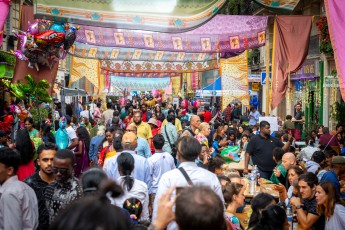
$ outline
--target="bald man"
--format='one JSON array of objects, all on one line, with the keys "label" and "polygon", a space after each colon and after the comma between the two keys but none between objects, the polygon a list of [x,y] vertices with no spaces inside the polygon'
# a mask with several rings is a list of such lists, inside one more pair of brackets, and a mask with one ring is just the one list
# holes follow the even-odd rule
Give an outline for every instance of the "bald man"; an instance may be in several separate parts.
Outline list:
[{"label": "bald man", "polygon": [[288,152],[284,154],[282,158],[282,164],[283,166],[286,170],[287,171],[294,165],[296,165],[296,158],[294,154],[295,153],[289,152]]},{"label": "bald man", "polygon": [[151,186],[151,180],[150,169],[149,164],[146,158],[136,154],[135,150],[138,146],[137,137],[133,132],[128,132],[128,131],[123,135],[122,140],[123,151],[113,157],[109,158],[103,168],[104,170],[107,174],[109,178],[114,180],[119,179],[120,175],[118,171],[117,159],[119,155],[120,155],[124,152],[130,153],[133,157],[135,162],[134,163],[134,169],[132,173],[132,176],[136,179],[137,179],[146,183],[148,187],[149,190]]},{"label": "bald man", "polygon": [[190,119],[190,126],[185,128],[183,131],[181,136],[191,136],[193,137],[198,134],[199,130],[199,126],[201,122],[200,117],[197,115],[192,115]]},{"label": "bald man", "polygon": [[151,156],[152,156],[151,150],[149,144],[147,140],[143,138],[138,136],[137,133],[137,127],[133,124],[127,125],[126,132],[130,132],[134,133],[137,137],[137,146],[135,150],[137,154],[146,158],[148,158]]}]

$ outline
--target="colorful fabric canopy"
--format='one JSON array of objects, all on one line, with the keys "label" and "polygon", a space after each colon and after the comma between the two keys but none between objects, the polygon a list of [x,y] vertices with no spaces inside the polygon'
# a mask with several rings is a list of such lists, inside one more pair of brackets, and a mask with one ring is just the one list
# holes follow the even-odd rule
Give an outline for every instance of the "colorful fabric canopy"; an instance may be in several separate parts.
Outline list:
[{"label": "colorful fabric canopy", "polygon": [[111,76],[111,86],[115,88],[119,88],[123,89],[124,88],[128,90],[129,91],[136,90],[143,91],[155,89],[163,89],[169,87],[170,83],[170,77],[162,78],[139,78],[123,77]]},{"label": "colorful fabric canopy", "polygon": [[145,30],[163,32],[174,32],[178,33],[187,31],[197,27],[204,23],[214,16],[227,0],[224,0],[156,0],[66,0],[36,0],[35,9],[35,16],[39,18],[44,18],[56,21],[61,21],[86,25],[90,25],[104,27],[110,27],[137,30]]},{"label": "colorful fabric canopy", "polygon": [[146,73],[150,72],[159,73],[182,73],[189,72],[202,71],[214,69],[218,68],[218,64],[217,60],[211,60],[204,62],[193,61],[187,62],[163,62],[153,61],[155,62],[147,61],[126,61],[104,60],[100,60],[100,66],[103,70],[107,70],[111,72],[126,72],[131,73],[133,72],[138,73],[142,72]]},{"label": "colorful fabric canopy", "polygon": [[272,11],[279,13],[284,13],[288,14],[291,13],[300,1],[301,0],[255,0],[255,2],[264,7]]},{"label": "colorful fabric canopy", "polygon": [[194,53],[178,52],[160,51],[140,49],[130,48],[111,48],[100,46],[87,45],[76,41],[69,53],[76,57],[85,58],[99,59],[103,60],[105,59],[112,60],[127,60],[148,61],[171,62],[201,61],[205,61],[212,60],[217,58],[217,53]]},{"label": "colorful fabric canopy", "polygon": [[116,29],[114,28],[104,28],[89,26],[82,26],[77,32],[77,42],[92,45],[110,47],[122,47],[162,51],[185,52],[197,53],[234,52],[238,52],[262,46],[265,44],[266,36],[265,32],[267,24],[267,16],[249,16],[227,15],[217,15],[207,23],[189,32],[172,34],[142,31]]},{"label": "colorful fabric canopy", "polygon": [[332,45],[334,51],[334,55],[339,82],[339,86],[343,101],[345,99],[345,64],[344,66],[345,60],[345,46],[343,41],[345,32],[344,23],[344,17],[345,1],[326,0],[325,3],[328,20],[329,31]]}]

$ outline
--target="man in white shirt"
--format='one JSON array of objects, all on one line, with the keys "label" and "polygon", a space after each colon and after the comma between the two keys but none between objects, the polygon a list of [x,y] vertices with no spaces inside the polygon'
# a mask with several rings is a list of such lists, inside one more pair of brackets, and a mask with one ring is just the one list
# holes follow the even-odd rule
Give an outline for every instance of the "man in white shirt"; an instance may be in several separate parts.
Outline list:
[{"label": "man in white shirt", "polygon": [[151,180],[151,189],[149,190],[150,200],[150,207],[152,207],[155,195],[157,191],[159,181],[162,175],[167,172],[176,168],[175,166],[174,159],[171,155],[171,154],[162,150],[165,141],[164,137],[160,134],[158,134],[153,137],[153,143],[155,150],[155,154],[148,158],[149,166],[150,164]]},{"label": "man in white shirt", "polygon": [[[137,179],[146,183],[148,187],[149,190],[151,186],[151,184],[150,169],[149,164],[146,158],[136,154],[136,152],[134,151],[137,147],[137,138],[135,134],[131,132],[127,132],[123,135],[122,140],[122,142],[123,152],[127,152],[131,154],[134,158],[135,162],[135,166],[132,175],[135,179]],[[115,180],[119,178],[120,176],[118,169],[117,159],[120,154],[116,154],[116,155],[108,159],[103,167],[103,169],[106,173],[110,179]]]},{"label": "man in white shirt", "polygon": [[[179,139],[177,145],[177,158],[180,163],[179,168],[170,171],[163,174],[158,184],[158,188],[154,202],[153,214],[152,221],[154,222],[156,218],[157,214],[158,201],[164,192],[168,189],[174,186],[177,187],[185,187],[191,185],[200,185],[209,186],[220,198],[224,202],[221,186],[217,176],[209,171],[197,166],[195,161],[201,151],[201,146],[199,142],[193,137],[186,136]],[[177,229],[176,222],[171,222],[167,229]],[[189,178],[185,177],[181,170],[184,170]],[[190,178],[191,184],[188,180]]]},{"label": "man in white shirt", "polygon": [[78,138],[75,131],[71,125],[71,117],[68,115],[66,115],[66,131],[69,139],[69,143],[67,149],[73,150],[78,144]]},{"label": "man in white shirt", "polygon": [[93,118],[93,114],[90,112],[89,107],[88,105],[84,105],[83,108],[84,110],[80,112],[80,117],[84,117],[85,118],[90,119],[90,115],[91,117],[92,118]]},{"label": "man in white shirt", "polygon": [[5,147],[0,149],[0,220],[0,229],[10,230],[29,229],[36,229],[38,225],[38,204],[36,195],[32,188],[25,183],[18,180],[16,175],[20,162],[20,155],[16,150]]},{"label": "man in white shirt", "polygon": [[260,114],[256,109],[255,107],[251,107],[250,109],[249,118],[249,125],[252,126],[256,125],[259,121]]}]

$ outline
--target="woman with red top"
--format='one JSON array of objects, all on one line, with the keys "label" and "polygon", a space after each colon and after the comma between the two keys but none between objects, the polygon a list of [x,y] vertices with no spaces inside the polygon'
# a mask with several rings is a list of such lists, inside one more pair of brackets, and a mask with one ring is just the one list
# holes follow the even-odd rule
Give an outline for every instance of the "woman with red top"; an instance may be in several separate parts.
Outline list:
[{"label": "woman with red top", "polygon": [[11,132],[11,128],[13,124],[14,120],[14,119],[11,113],[10,112],[10,107],[6,107],[5,109],[4,107],[4,114],[3,119],[0,123],[0,130],[2,130],[6,132],[6,133],[10,133]]},{"label": "woman with red top", "polygon": [[15,149],[18,150],[21,156],[21,162],[17,172],[18,179],[21,181],[25,180],[28,177],[35,173],[35,167],[33,159],[34,157],[34,144],[31,140],[27,129],[20,129],[16,132],[15,145]]},{"label": "woman with red top", "polygon": [[[148,122],[148,124],[149,124],[151,128],[153,138],[156,134],[160,134],[160,129],[157,124],[157,120],[153,118],[150,118]],[[154,149],[153,142],[151,142],[150,145],[151,152],[153,155],[155,151]]]},{"label": "woman with red top", "polygon": [[125,128],[127,128],[127,126],[133,122],[133,118],[132,120],[133,116],[133,111],[128,111],[128,115],[125,117],[123,121],[125,125]]},{"label": "woman with red top", "polygon": [[[107,128],[105,131],[105,139],[102,145],[103,147],[100,153],[100,155],[98,161],[98,166],[102,167],[105,161],[105,160],[112,156],[114,156],[116,152],[114,152],[113,142],[114,138],[114,130],[111,128]],[[110,154],[111,153],[113,154]]]}]

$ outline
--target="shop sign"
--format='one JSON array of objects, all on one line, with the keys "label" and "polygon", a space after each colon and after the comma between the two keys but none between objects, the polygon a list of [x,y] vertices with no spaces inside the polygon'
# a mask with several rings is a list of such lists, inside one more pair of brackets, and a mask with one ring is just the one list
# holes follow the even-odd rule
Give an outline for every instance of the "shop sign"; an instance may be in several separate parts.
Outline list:
[{"label": "shop sign", "polygon": [[259,85],[259,83],[253,82],[252,85],[252,91],[254,91],[258,92],[260,88]]},{"label": "shop sign", "polygon": [[339,86],[338,76],[325,76],[324,79],[323,87],[326,88],[338,88]]},{"label": "shop sign", "polygon": [[301,68],[296,72],[295,73],[291,73],[291,80],[306,79],[310,78],[314,78],[318,76],[318,62],[314,60],[306,60],[303,64]]},{"label": "shop sign", "polygon": [[250,74],[252,75],[248,75],[248,82],[261,82],[261,75],[257,74]]}]

